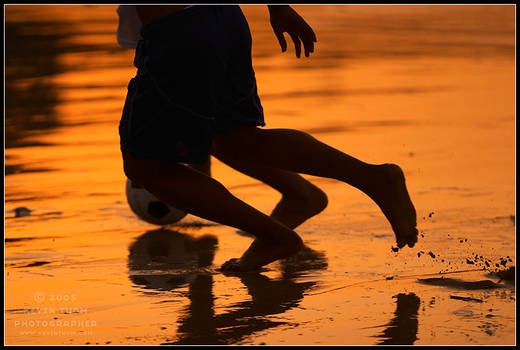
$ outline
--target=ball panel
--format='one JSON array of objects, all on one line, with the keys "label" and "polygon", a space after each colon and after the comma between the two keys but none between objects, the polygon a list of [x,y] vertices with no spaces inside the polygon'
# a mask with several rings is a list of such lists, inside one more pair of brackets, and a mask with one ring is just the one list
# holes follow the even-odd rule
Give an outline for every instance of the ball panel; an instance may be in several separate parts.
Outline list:
[{"label": "ball panel", "polygon": [[164,217],[170,212],[168,207],[165,203],[158,201],[154,201],[148,203],[147,213],[155,218],[160,219]]},{"label": "ball panel", "polygon": [[149,223],[157,225],[165,225],[172,224],[180,220],[188,214],[161,201],[156,197],[141,186],[133,184],[131,180],[127,179],[126,188],[126,194],[128,203],[132,211],[141,219]]}]

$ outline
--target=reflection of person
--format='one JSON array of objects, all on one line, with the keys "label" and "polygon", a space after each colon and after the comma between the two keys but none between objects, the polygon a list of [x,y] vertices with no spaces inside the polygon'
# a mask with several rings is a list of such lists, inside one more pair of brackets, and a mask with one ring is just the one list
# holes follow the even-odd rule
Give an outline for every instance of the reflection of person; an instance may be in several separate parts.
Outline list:
[{"label": "reflection of person", "polygon": [[213,300],[213,296],[211,292],[212,276],[199,275],[190,285],[190,303],[186,316],[178,320],[180,325],[177,333],[179,337],[173,344],[234,344],[253,334],[286,324],[286,321],[271,319],[267,316],[282,314],[291,309],[298,306],[303,298],[306,291],[315,285],[315,282],[296,282],[290,279],[273,280],[261,274],[249,272],[239,275],[240,280],[246,287],[251,300],[243,301],[232,305],[229,311],[215,315]]},{"label": "reflection of person", "polygon": [[215,315],[213,307],[213,296],[211,292],[211,276],[200,275],[190,286],[190,303],[188,315],[179,320],[180,325],[178,330],[179,338],[171,344],[234,344],[258,332],[286,324],[282,317],[277,320],[272,320],[267,316],[274,315],[280,315],[298,306],[303,298],[304,293],[316,285],[314,281],[298,282],[294,279],[303,273],[307,274],[313,270],[322,270],[328,268],[327,259],[323,254],[305,246],[300,252],[289,259],[282,259],[281,269],[282,275],[281,279],[272,279],[258,273],[245,273],[238,276],[252,299],[239,302],[230,306],[229,311]]},{"label": "reflection of person", "polygon": [[283,313],[299,305],[306,291],[315,286],[315,281],[297,282],[293,281],[302,273],[308,273],[313,270],[322,270],[327,268],[327,260],[324,254],[305,246],[300,252],[289,259],[284,259],[281,264],[282,278],[274,280],[254,272],[239,275],[240,280],[246,287],[251,299],[231,305],[228,312],[214,314],[213,275],[199,268],[211,266],[217,245],[216,237],[209,235],[198,237],[166,229],[158,229],[147,232],[136,239],[129,247],[128,263],[131,282],[148,289],[163,291],[171,291],[188,285],[190,304],[186,308],[186,314],[179,319],[178,339],[173,344],[228,344],[235,343],[254,333],[284,324],[286,322],[269,320],[266,316]]},{"label": "reflection of person", "polygon": [[[129,179],[145,188],[162,200],[186,212],[249,232],[256,238],[241,258],[228,261],[221,268],[230,271],[254,270],[279,259],[293,255],[302,248],[302,240],[292,229],[323,210],[326,205],[326,197],[321,190],[304,180],[297,172],[336,179],[360,189],[378,204],[393,228],[398,246],[413,246],[417,240],[416,213],[407,191],[403,173],[397,165],[390,164],[374,165],[365,163],[320,142],[304,132],[288,129],[259,129],[265,125],[251,60],[251,38],[247,22],[238,6],[145,5],[136,7],[138,16],[143,25],[141,32],[142,39],[138,41],[134,63],[138,69],[136,77],[131,80],[119,128],[125,173]],[[269,217],[235,197],[221,184],[206,174],[184,164],[204,164],[211,154],[235,169],[260,180],[282,192],[282,200]],[[297,58],[301,56],[302,46],[306,57],[313,53],[316,37],[311,27],[289,6],[268,6],[271,25],[283,51],[288,47],[283,34],[287,32],[293,41]]]}]

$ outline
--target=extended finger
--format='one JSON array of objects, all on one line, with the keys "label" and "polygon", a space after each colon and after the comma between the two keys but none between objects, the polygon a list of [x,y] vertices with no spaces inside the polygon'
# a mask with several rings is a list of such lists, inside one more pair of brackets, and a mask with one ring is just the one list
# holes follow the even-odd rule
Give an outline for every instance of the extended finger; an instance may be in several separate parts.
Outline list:
[{"label": "extended finger", "polygon": [[305,24],[305,28],[304,33],[305,31],[305,36],[310,38],[313,42],[317,42],[317,38],[315,33],[311,26],[306,23]]},{"label": "extended finger", "polygon": [[313,41],[316,42],[317,42],[317,38],[312,28],[310,27],[309,27],[312,37]]},{"label": "extended finger", "polygon": [[283,34],[283,32],[275,32],[275,34],[279,42],[280,46],[282,50],[282,52],[285,52],[287,48],[287,44],[285,38]]},{"label": "extended finger", "polygon": [[296,34],[292,33],[289,33],[294,43],[295,47],[296,57],[299,58],[300,58],[301,52],[301,43],[299,38]]},{"label": "extended finger", "polygon": [[305,52],[305,56],[308,57],[309,57],[309,53],[315,52],[314,51],[314,42],[311,40],[302,40],[304,45]]},{"label": "extended finger", "polygon": [[315,34],[313,30],[310,26],[308,26],[306,31],[305,32],[305,41],[309,42],[309,46],[311,47],[310,52],[314,52],[314,42],[317,42],[317,39]]}]

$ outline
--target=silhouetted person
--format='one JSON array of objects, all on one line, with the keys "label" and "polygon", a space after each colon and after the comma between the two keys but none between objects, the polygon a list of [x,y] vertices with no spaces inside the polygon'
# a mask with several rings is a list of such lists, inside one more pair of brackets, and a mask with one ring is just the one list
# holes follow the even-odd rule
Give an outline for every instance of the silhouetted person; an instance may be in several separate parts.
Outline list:
[{"label": "silhouetted person", "polygon": [[[129,83],[127,96],[119,128],[125,173],[130,180],[142,186],[168,204],[197,216],[237,228],[255,235],[255,240],[240,258],[227,261],[221,268],[227,271],[244,271],[255,270],[274,261],[296,254],[303,247],[302,240],[292,229],[325,208],[328,199],[324,193],[296,173],[301,173],[337,179],[361,190],[378,204],[394,230],[398,247],[413,246],[417,240],[416,213],[406,188],[404,175],[399,166],[392,164],[367,164],[321,142],[301,131],[289,129],[261,129],[265,124],[251,59],[251,37],[248,24],[239,6],[136,5],[136,13],[142,25],[134,61],[138,73]],[[221,184],[206,173],[185,164],[207,164],[210,154],[239,171],[265,182],[282,193],[282,199],[269,217],[235,197]],[[283,51],[288,48],[283,32],[289,34],[294,43],[296,56],[300,57],[302,49],[307,57],[314,51],[314,44],[317,40],[313,30],[289,5],[270,6],[269,10],[271,25]]]}]

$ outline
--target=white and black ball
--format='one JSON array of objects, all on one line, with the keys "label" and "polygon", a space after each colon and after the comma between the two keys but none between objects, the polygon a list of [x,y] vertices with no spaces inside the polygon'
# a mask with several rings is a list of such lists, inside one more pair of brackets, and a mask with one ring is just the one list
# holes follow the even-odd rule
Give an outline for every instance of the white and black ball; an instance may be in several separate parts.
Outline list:
[{"label": "white and black ball", "polygon": [[144,188],[134,183],[129,179],[127,179],[126,186],[126,194],[129,205],[132,211],[141,219],[149,223],[162,226],[172,224],[180,220],[188,214],[161,201],[151,193]]}]

